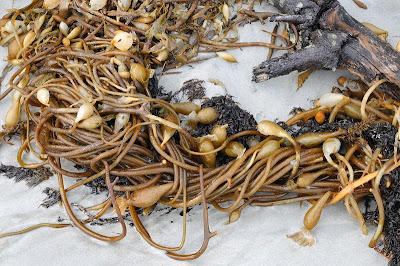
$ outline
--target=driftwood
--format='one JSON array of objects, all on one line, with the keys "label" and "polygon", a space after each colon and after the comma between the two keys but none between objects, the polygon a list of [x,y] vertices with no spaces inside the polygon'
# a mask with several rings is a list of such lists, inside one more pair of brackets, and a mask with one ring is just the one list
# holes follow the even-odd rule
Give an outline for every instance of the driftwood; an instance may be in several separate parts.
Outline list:
[{"label": "driftwood", "polygon": [[260,82],[279,76],[285,75],[295,70],[302,71],[310,69],[328,69],[332,70],[339,69],[345,69],[357,76],[369,86],[379,79],[384,78],[389,81],[381,85],[379,89],[387,93],[395,99],[400,100],[400,54],[393,47],[351,16],[340,4],[337,0],[271,0],[267,2],[276,7],[283,15],[271,16],[270,21],[281,22],[289,22],[295,24],[301,38],[300,49],[277,58],[271,59],[262,63],[253,70],[253,81]]}]

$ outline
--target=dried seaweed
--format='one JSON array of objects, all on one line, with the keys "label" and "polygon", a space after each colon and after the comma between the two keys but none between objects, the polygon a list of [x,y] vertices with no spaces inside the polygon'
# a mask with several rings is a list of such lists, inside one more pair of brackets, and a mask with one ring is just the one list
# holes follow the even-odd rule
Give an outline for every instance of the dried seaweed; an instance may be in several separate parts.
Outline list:
[{"label": "dried seaweed", "polygon": [[237,103],[233,101],[231,96],[220,96],[216,97],[213,97],[202,104],[202,108],[211,107],[215,109],[219,115],[219,117],[214,123],[206,125],[200,123],[197,128],[190,133],[194,136],[203,136],[209,134],[214,126],[215,125],[221,125],[228,124],[227,133],[228,136],[244,131],[249,130],[255,130],[257,123],[253,116],[249,113],[241,108]]},{"label": "dried seaweed", "polygon": [[152,96],[153,97],[155,98],[164,100],[169,102],[170,101],[171,101],[172,96],[172,92],[166,92],[164,88],[164,87],[158,85],[158,81],[156,77],[156,75],[155,75],[149,80],[148,89],[149,91]]},{"label": "dried seaweed", "polygon": [[[105,191],[108,191],[108,189],[104,178],[98,178],[85,184],[85,186],[89,187],[91,189],[91,193],[94,194],[99,194]],[[117,185],[123,186],[132,185],[128,178],[124,177],[119,177],[119,179],[117,183]],[[113,176],[110,177],[111,181],[112,182],[117,178],[114,176]],[[77,180],[78,183],[81,180]]]},{"label": "dried seaweed", "polygon": [[[207,100],[203,103],[202,108],[211,107],[215,109],[219,115],[218,119],[214,123],[210,124],[198,124],[197,128],[189,133],[194,136],[197,137],[203,136],[209,134],[215,125],[228,125],[227,131],[227,135],[230,136],[237,133],[248,130],[256,130],[257,123],[253,116],[245,110],[242,109],[237,103],[232,100],[231,96],[218,96]],[[233,158],[227,156],[222,152],[218,152],[217,157],[217,165],[222,165],[227,163],[233,159]],[[246,136],[235,139],[245,145],[248,137]]]},{"label": "dried seaweed", "polygon": [[394,145],[393,147],[395,136],[397,131],[395,127],[388,123],[384,122],[377,122],[372,118],[360,122],[356,122],[352,119],[344,118],[331,123],[326,122],[320,125],[315,119],[310,119],[302,124],[300,125],[287,126],[284,122],[279,122],[277,123],[290,133],[293,137],[297,137],[303,134],[311,132],[332,132],[341,129],[349,130],[347,131],[349,132],[341,137],[346,143],[354,143],[359,136],[367,140],[369,144],[374,149],[379,147],[382,148],[382,155],[386,158],[391,158],[393,155]]},{"label": "dried seaweed", "polygon": [[61,202],[61,195],[59,191],[59,190],[53,188],[47,187],[43,190],[43,194],[44,193],[47,195],[40,206],[47,208],[48,208],[60,202]]},{"label": "dried seaweed", "polygon": [[202,84],[205,82],[202,80],[195,79],[191,79],[184,82],[182,87],[179,90],[172,94],[172,101],[180,102],[187,99],[187,100],[192,101],[196,99],[201,99],[205,97],[205,89]]},{"label": "dried seaweed", "polygon": [[[100,226],[114,224],[119,223],[118,217],[110,217],[108,218],[101,218],[95,219],[89,223],[91,224],[89,225],[95,225]],[[127,214],[122,216],[125,221],[128,221],[130,226],[135,226],[133,225],[131,217],[129,213],[127,213]]]},{"label": "dried seaweed", "polygon": [[[381,246],[379,250],[383,255],[392,257],[389,263],[390,266],[395,266],[400,265],[400,192],[400,169],[396,169],[390,173],[392,174],[384,176],[381,182],[380,188],[383,200],[385,215],[385,221],[383,229],[383,233],[384,237]],[[364,214],[366,220],[376,225],[379,218],[378,209],[370,211],[369,201],[367,198],[366,203],[366,210]],[[388,180],[390,180],[390,186],[386,185]]]},{"label": "dried seaweed", "polygon": [[27,186],[31,188],[36,186],[42,182],[49,179],[53,174],[50,169],[50,168],[42,166],[34,169],[24,169],[26,168],[12,166],[4,165],[0,163],[0,173],[4,173],[4,175],[11,179],[14,179],[15,182],[19,182],[23,180],[25,180]]},{"label": "dried seaweed", "polygon": [[174,93],[165,91],[164,87],[158,86],[158,82],[155,76],[149,81],[148,89],[151,95],[155,98],[162,99],[169,102],[180,102],[184,100],[192,101],[196,99],[201,99],[205,97],[205,89],[202,84],[205,82],[203,80],[193,79],[185,81],[180,89]]},{"label": "dried seaweed", "polygon": [[314,119],[309,119],[309,120],[305,122],[300,125],[296,125],[288,126],[283,122],[282,121],[278,122],[279,125],[291,134],[291,136],[295,138],[303,134],[313,132],[331,132],[336,131],[340,129],[347,129],[353,127],[357,123],[353,121],[355,120],[349,119],[344,119],[338,120],[332,123],[326,123],[320,124]]},{"label": "dried seaweed", "polygon": [[374,125],[363,133],[366,139],[370,144],[374,145],[373,148],[379,147],[382,148],[382,155],[386,158],[392,158],[394,149],[395,137],[397,131],[396,127],[388,123],[380,123]]}]

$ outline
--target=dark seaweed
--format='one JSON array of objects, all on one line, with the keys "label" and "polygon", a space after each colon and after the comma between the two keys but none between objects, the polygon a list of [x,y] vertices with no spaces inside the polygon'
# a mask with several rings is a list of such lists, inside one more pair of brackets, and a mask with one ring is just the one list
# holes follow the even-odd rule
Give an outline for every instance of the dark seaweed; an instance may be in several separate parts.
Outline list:
[{"label": "dark seaweed", "polygon": [[[187,207],[186,210],[187,215],[193,208],[194,207]],[[182,211],[178,214],[181,216],[183,216],[184,212],[183,208]]]},{"label": "dark seaweed", "polygon": [[76,164],[75,163],[74,168],[76,168],[78,170],[82,170],[87,171],[91,169],[89,166],[84,166]]},{"label": "dark seaweed", "polygon": [[[390,266],[396,266],[400,265],[400,192],[400,169],[398,168],[390,172],[392,173],[383,177],[380,186],[380,188],[383,200],[385,215],[385,221],[382,234],[384,235],[382,252],[386,254],[391,254],[391,259],[389,263]],[[378,219],[378,210],[370,211],[367,210],[366,215],[368,219],[376,224]],[[391,180],[391,185],[387,188],[386,181],[387,179]]]},{"label": "dark seaweed", "polygon": [[[113,224],[118,223],[119,223],[118,217],[112,217],[108,218],[101,218],[95,219],[89,223],[91,224],[89,225],[96,225],[100,226]],[[122,216],[123,220],[128,221],[130,226],[133,226],[132,220],[130,214],[128,213]]]},{"label": "dark seaweed", "polygon": [[166,92],[164,88],[162,86],[158,86],[158,81],[156,75],[155,75],[149,80],[148,89],[152,97],[155,98],[162,99],[166,101],[170,102],[172,97],[172,92]]},{"label": "dark seaweed", "polygon": [[386,122],[377,122],[372,118],[366,122],[358,122],[352,119],[345,118],[331,123],[326,122],[320,125],[315,119],[310,119],[300,125],[287,126],[284,122],[278,122],[279,125],[287,131],[295,138],[303,134],[311,132],[332,132],[341,129],[348,130],[348,133],[341,137],[346,143],[354,143],[358,137],[363,137],[374,150],[379,147],[383,149],[381,153],[385,158],[391,158],[393,156],[395,137],[397,130],[394,126]]},{"label": "dark seaweed", "polygon": [[34,169],[27,169],[20,167],[10,166],[4,165],[0,163],[0,173],[4,173],[4,175],[11,179],[14,179],[15,182],[19,182],[23,180],[25,180],[27,186],[31,188],[36,186],[42,182],[49,179],[53,174],[50,169],[50,168],[42,166]]},{"label": "dark seaweed", "polygon": [[344,129],[346,130],[354,126],[356,122],[355,121],[351,119],[347,119],[337,120],[335,122],[331,123],[325,122],[327,123],[320,124],[314,119],[310,119],[300,125],[298,125],[286,126],[285,122],[279,121],[278,124],[295,138],[303,134],[313,132],[331,132],[336,131],[340,129]]},{"label": "dark seaweed", "polygon": [[394,146],[395,138],[397,131],[396,127],[388,123],[380,123],[374,125],[369,129],[363,133],[363,134],[370,145],[373,144],[372,148],[376,148],[378,147],[382,148],[382,154],[385,158],[389,158],[393,157]]},{"label": "dark seaweed", "polygon": [[[250,130],[256,130],[257,122],[251,114],[239,107],[237,103],[232,100],[231,96],[220,96],[216,97],[213,97],[202,104],[202,108],[211,107],[215,109],[219,115],[219,117],[214,123],[206,125],[207,124],[198,124],[196,129],[190,132],[192,136],[198,137],[210,134],[212,129],[216,125],[228,125],[227,132],[228,137],[232,135],[243,131]],[[218,152],[217,157],[217,166],[225,164],[232,160],[233,158],[227,156],[222,152]],[[246,136],[235,139],[245,145],[248,137]]]},{"label": "dark seaweed", "polygon": [[[217,121],[210,125],[199,124],[195,130],[190,133],[195,137],[206,135],[210,133],[214,125],[220,125],[229,124],[227,131],[228,136],[247,130],[255,130],[257,123],[253,116],[251,114],[239,107],[237,103],[233,101],[230,95],[223,96],[213,97],[207,100],[202,104],[201,108],[209,107],[213,107],[219,114]],[[183,95],[191,101],[195,99],[202,99],[205,95],[205,90],[202,85],[205,81],[194,79],[184,82],[182,88],[173,94],[169,93],[166,93],[163,87],[159,87],[155,78],[154,77],[149,85],[149,90],[153,97],[163,99],[169,101],[177,101],[181,99]],[[178,96],[183,93],[181,97]]]},{"label": "dark seaweed", "polygon": [[376,205],[375,203],[375,208],[373,208],[372,203],[375,202],[372,194],[363,198],[365,209],[363,215],[366,222],[375,226],[377,226],[379,216],[377,211],[376,210]]},{"label": "dark seaweed", "polygon": [[233,101],[231,96],[217,96],[207,100],[202,104],[201,108],[211,107],[215,109],[219,115],[219,117],[214,123],[206,125],[204,124],[198,124],[197,128],[190,133],[196,137],[205,135],[210,134],[212,128],[216,125],[221,125],[228,124],[227,135],[230,136],[237,133],[248,130],[256,130],[257,123],[253,116],[249,113],[241,108],[237,103]]},{"label": "dark seaweed", "polygon": [[[96,178],[96,179],[87,183],[84,185],[90,188],[91,188],[91,193],[94,194],[99,194],[105,191],[108,191],[108,188],[105,181],[105,178]],[[124,177],[119,177],[119,179],[117,183],[117,185],[123,186],[127,186],[132,185],[128,178]],[[114,181],[116,177],[115,176],[111,176],[110,178],[112,183]],[[79,182],[80,180],[76,181]]]},{"label": "dark seaweed", "polygon": [[187,100],[192,101],[196,99],[201,99],[205,97],[205,89],[203,86],[204,80],[192,79],[184,82],[182,87],[179,90],[172,94],[172,98],[171,99],[172,101],[181,102],[185,99],[186,96]]},{"label": "dark seaweed", "polygon": [[43,194],[44,193],[47,195],[43,202],[40,206],[47,208],[48,208],[60,202],[61,202],[61,195],[59,191],[59,190],[48,187],[47,187],[43,190]]}]

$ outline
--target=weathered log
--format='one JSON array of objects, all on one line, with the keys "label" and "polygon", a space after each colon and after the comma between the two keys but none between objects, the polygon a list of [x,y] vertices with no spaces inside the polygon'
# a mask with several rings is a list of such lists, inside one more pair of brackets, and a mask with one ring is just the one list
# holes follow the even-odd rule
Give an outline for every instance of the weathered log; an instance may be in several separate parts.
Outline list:
[{"label": "weathered log", "polygon": [[380,38],[365,26],[352,17],[340,4],[337,0],[269,0],[268,2],[285,15],[270,17],[270,21],[295,23],[301,37],[300,49],[282,56],[268,60],[262,63],[253,70],[253,81],[260,82],[279,76],[285,75],[295,70],[302,71],[309,69],[328,69],[332,70],[339,69],[345,69],[359,77],[362,81],[369,85],[380,79],[384,78],[389,81],[378,88],[400,101],[400,54],[388,43]]}]

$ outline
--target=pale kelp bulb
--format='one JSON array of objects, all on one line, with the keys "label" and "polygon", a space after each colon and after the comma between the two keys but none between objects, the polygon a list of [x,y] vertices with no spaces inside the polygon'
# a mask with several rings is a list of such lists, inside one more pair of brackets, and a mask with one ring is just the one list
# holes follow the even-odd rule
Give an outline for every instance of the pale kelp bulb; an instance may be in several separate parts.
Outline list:
[{"label": "pale kelp bulb", "polygon": [[111,43],[112,44],[117,48],[122,51],[126,51],[130,49],[132,47],[134,39],[132,34],[130,34],[130,33],[118,30],[119,31],[115,31],[115,35]]},{"label": "pale kelp bulb", "polygon": [[132,63],[131,65],[130,72],[131,78],[140,82],[144,82],[147,78],[147,72],[145,68],[141,65],[137,63]]},{"label": "pale kelp bulb", "polygon": [[97,115],[94,115],[81,122],[78,126],[79,128],[88,129],[94,129],[99,127],[103,121],[101,117]]},{"label": "pale kelp bulb", "polygon": [[232,55],[226,52],[216,52],[217,56],[226,61],[232,63],[237,63],[237,62],[236,58]]},{"label": "pale kelp bulb", "polygon": [[333,107],[337,105],[341,100],[345,98],[346,97],[342,94],[334,93],[327,93],[320,97],[320,99],[316,101],[316,105],[318,105],[324,107]]},{"label": "pale kelp bulb", "polygon": [[216,111],[216,110],[211,107],[207,107],[202,109],[197,113],[198,121],[202,124],[210,124],[214,122],[218,119],[219,115]]},{"label": "pale kelp bulb", "polygon": [[107,3],[107,0],[90,0],[90,8],[93,10],[97,10],[101,9],[105,7]]},{"label": "pale kelp bulb", "polygon": [[79,122],[88,118],[91,117],[94,111],[94,108],[92,104],[90,103],[85,103],[81,105],[79,109],[75,120],[75,124],[79,123]]},{"label": "pale kelp bulb", "polygon": [[69,28],[67,24],[66,23],[62,21],[61,23],[60,21],[59,28],[60,32],[65,36],[67,36],[69,32]]},{"label": "pale kelp bulb", "polygon": [[118,133],[123,127],[127,125],[130,119],[130,114],[124,113],[120,113],[116,115],[116,117],[114,127],[114,133]]},{"label": "pale kelp bulb", "polygon": [[5,122],[6,128],[10,128],[14,126],[14,125],[18,123],[20,116],[20,107],[21,105],[19,100],[13,104],[7,113],[5,118]]},{"label": "pale kelp bulb", "polygon": [[50,10],[55,8],[59,5],[60,1],[61,0],[44,0],[43,3],[43,8],[48,9]]},{"label": "pale kelp bulb", "polygon": [[337,138],[329,138],[331,139],[327,139],[323,144],[323,152],[325,156],[329,156],[332,154],[338,153],[340,149],[341,145],[341,143],[339,139]]},{"label": "pale kelp bulb", "polygon": [[50,94],[48,90],[44,88],[42,88],[37,91],[37,98],[41,104],[42,103],[44,105],[48,106],[49,104],[49,102]]}]

